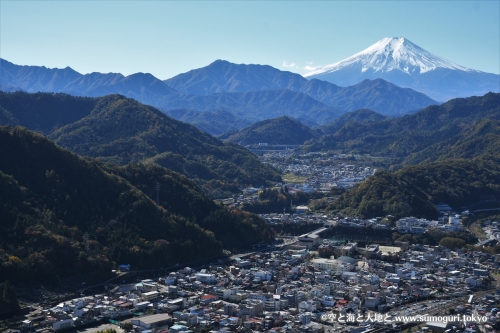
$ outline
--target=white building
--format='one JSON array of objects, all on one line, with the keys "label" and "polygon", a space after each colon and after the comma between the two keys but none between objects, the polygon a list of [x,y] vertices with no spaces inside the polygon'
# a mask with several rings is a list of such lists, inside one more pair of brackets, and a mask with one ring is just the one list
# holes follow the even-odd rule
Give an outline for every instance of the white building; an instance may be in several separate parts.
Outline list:
[{"label": "white building", "polygon": [[199,273],[195,275],[196,281],[206,284],[216,283],[217,281],[216,276],[213,274],[205,274]]},{"label": "white building", "polygon": [[72,318],[68,318],[70,319],[67,319],[59,321],[53,323],[53,328],[56,332],[57,331],[70,328],[74,326],[74,321]]},{"label": "white building", "polygon": [[158,291],[152,291],[148,292],[142,293],[141,297],[144,301],[148,301],[153,300],[159,297],[159,295]]},{"label": "white building", "polygon": [[167,314],[155,314],[157,315],[142,316],[144,317],[134,318],[129,321],[134,325],[147,329],[149,329],[166,325],[171,321],[171,317]]},{"label": "white building", "polygon": [[449,224],[456,225],[460,225],[460,215],[456,214],[455,216],[450,216],[448,220],[449,220]]},{"label": "white building", "polygon": [[305,301],[299,302],[298,307],[303,310],[308,312],[312,312],[316,311],[317,307],[316,306],[316,302],[311,300],[307,300],[309,301]]},{"label": "white building", "polygon": [[325,295],[324,297],[323,295],[322,302],[321,300],[323,306],[327,306],[331,307],[335,306],[335,299],[331,296]]}]

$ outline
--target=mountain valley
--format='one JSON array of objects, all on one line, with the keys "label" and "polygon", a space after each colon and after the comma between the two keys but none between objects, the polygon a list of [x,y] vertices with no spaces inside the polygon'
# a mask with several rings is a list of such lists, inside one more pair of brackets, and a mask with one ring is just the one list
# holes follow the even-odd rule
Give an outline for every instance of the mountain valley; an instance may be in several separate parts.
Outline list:
[{"label": "mountain valley", "polygon": [[[437,204],[446,203],[457,212],[477,202],[495,203],[499,193],[500,97],[497,75],[470,70],[433,55],[403,38],[388,38],[339,63],[318,69],[306,77],[264,65],[236,64],[221,60],[162,81],[150,74],[91,73],[82,75],[70,68],[57,69],[35,66],[19,66],[0,58],[0,182],[5,190],[0,192],[0,281],[37,280],[47,284],[75,273],[97,282],[120,264],[129,263],[137,269],[156,268],[221,254],[223,249],[245,249],[264,242],[272,244],[276,235],[270,222],[279,220],[285,230],[286,213],[314,210],[304,216],[375,218],[383,216],[438,218]],[[267,221],[251,212],[280,214]],[[270,162],[273,155],[279,163]]]}]

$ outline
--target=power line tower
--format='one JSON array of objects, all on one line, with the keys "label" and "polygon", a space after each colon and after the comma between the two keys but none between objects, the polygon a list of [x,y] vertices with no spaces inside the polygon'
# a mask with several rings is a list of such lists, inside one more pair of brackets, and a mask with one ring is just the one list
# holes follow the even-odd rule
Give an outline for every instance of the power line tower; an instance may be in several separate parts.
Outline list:
[{"label": "power line tower", "polygon": [[158,182],[157,181],[155,186],[156,192],[156,199],[157,211],[158,217],[160,214],[160,201],[159,197],[160,189],[160,183]]}]

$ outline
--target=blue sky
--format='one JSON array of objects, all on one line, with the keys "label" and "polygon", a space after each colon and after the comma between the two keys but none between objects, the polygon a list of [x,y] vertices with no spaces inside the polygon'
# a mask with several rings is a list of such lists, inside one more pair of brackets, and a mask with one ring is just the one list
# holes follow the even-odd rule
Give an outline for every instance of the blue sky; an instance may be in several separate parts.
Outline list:
[{"label": "blue sky", "polygon": [[203,67],[218,59],[239,63],[267,64],[283,70],[288,70],[302,74],[306,72],[305,67],[332,64],[364,49],[382,38],[403,36],[428,51],[463,66],[491,73],[500,73],[500,1],[273,1],[201,1],[197,2],[177,1],[17,1],[0,0],[0,57],[19,65],[39,65],[62,68],[69,66],[81,73],[98,72],[119,72],[127,75],[138,72],[150,73],[163,80],[192,69]]}]

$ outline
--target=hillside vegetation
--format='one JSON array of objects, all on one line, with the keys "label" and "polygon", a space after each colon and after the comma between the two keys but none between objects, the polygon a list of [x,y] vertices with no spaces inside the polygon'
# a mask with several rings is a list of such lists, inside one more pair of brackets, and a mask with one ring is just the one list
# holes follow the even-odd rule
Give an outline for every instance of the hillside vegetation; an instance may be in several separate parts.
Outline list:
[{"label": "hillside vegetation", "polygon": [[360,109],[355,111],[347,113],[334,120],[331,122],[320,127],[321,131],[326,135],[334,133],[340,129],[345,125],[351,122],[375,122],[384,120],[389,118],[385,116],[369,109]]},{"label": "hillside vegetation", "polygon": [[226,140],[244,145],[250,145],[260,143],[267,143],[273,145],[282,145],[286,144],[295,145],[301,145],[306,141],[318,136],[313,130],[312,130],[298,121],[288,117],[280,117],[274,119],[266,120],[255,123],[248,127],[227,137],[221,136],[221,138],[225,138]]},{"label": "hillside vegetation", "polygon": [[93,157],[103,162],[110,162],[120,165],[148,160],[182,173],[195,180],[208,191],[221,191],[234,189],[239,185],[261,185],[280,180],[280,174],[271,167],[260,163],[255,155],[238,145],[226,144],[193,126],[170,118],[157,109],[119,95],[112,95],[99,98],[75,97],[63,94],[51,94],[45,93],[29,94],[21,92],[0,93],[0,124],[15,126],[19,125],[41,132],[58,144],[80,155]]},{"label": "hillside vegetation", "polygon": [[[352,121],[347,123],[333,133],[307,143],[304,149],[312,151],[336,149],[356,153],[366,153],[378,155],[391,155],[397,158],[396,164],[409,164],[434,161],[439,159],[451,157],[460,158],[468,158],[495,151],[494,146],[498,146],[496,139],[496,122],[492,122],[485,126],[487,119],[494,121],[500,121],[500,93],[489,93],[483,96],[453,99],[441,105],[430,106],[419,112],[398,118],[369,122]],[[482,132],[489,135],[485,137],[477,136]]]},{"label": "hillside vegetation", "polygon": [[413,166],[406,166],[394,173],[380,171],[350,191],[345,193],[331,204],[329,205],[328,210],[368,218],[390,215],[398,217],[412,216],[433,219],[437,218],[438,214],[435,204],[446,203],[458,211],[465,210],[468,206],[483,200],[500,197],[500,156],[481,159],[466,160],[462,159],[448,160]]},{"label": "hillside vegetation", "polygon": [[[48,282],[56,282],[58,277],[80,275],[95,278],[108,273],[116,264],[127,263],[136,268],[164,267],[175,262],[201,258],[220,253],[223,248],[234,248],[272,238],[272,233],[263,220],[248,213],[227,210],[217,205],[203,194],[193,182],[181,175],[154,164],[132,164],[121,166],[101,163],[94,159],[80,157],[57,146],[45,137],[20,127],[1,127],[0,132],[0,203],[0,281],[9,280],[14,283],[32,279]],[[160,186],[160,208],[155,203],[157,182]],[[89,249],[86,253],[84,239],[85,232],[89,234]]]},{"label": "hillside vegetation", "polygon": [[242,118],[236,116],[229,111],[219,110],[212,112],[201,112],[188,109],[175,109],[173,110],[167,110],[163,112],[175,119],[194,125],[199,129],[208,133],[213,136],[217,136],[229,131],[235,131],[240,130],[252,124],[251,122]]}]

